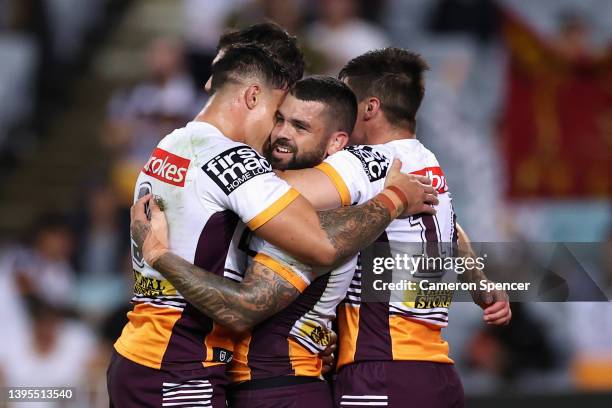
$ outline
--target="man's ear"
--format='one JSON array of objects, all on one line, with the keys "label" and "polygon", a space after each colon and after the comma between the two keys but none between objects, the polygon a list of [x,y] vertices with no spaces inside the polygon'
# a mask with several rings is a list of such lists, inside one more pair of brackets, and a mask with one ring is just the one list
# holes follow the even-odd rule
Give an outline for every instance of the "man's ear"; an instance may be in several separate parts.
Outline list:
[{"label": "man's ear", "polygon": [[349,139],[349,135],[344,131],[338,131],[333,133],[330,137],[327,148],[327,155],[331,155],[340,151],[348,144]]},{"label": "man's ear", "polygon": [[366,99],[365,103],[366,103],[364,111],[364,120],[369,120],[373,118],[377,115],[380,110],[381,106],[381,103],[379,99],[374,97],[369,97],[371,98]]},{"label": "man's ear", "polygon": [[261,97],[261,88],[258,84],[254,84],[245,89],[244,96],[244,100],[246,105],[249,110],[254,109],[257,105]]}]

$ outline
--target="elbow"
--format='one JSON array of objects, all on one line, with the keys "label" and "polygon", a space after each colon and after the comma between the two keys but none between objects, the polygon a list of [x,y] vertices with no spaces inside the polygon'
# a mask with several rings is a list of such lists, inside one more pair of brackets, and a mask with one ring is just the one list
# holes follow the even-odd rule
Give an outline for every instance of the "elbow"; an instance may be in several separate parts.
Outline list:
[{"label": "elbow", "polygon": [[249,325],[244,323],[239,323],[235,322],[226,326],[225,327],[232,331],[234,333],[239,336],[249,333],[252,328],[253,327]]},{"label": "elbow", "polygon": [[340,258],[339,253],[333,246],[329,245],[314,254],[314,258],[312,264],[318,266],[331,267],[337,264]]},{"label": "elbow", "polygon": [[247,321],[247,319],[234,319],[236,320],[223,322],[221,324],[226,328],[238,335],[242,335],[248,333],[255,326],[255,322]]}]

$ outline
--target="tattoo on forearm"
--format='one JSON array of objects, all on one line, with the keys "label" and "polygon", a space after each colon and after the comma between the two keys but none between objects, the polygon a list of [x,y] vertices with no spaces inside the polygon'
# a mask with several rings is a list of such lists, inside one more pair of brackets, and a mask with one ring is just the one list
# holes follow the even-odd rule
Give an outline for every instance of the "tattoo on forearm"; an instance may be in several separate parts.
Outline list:
[{"label": "tattoo on forearm", "polygon": [[[475,283],[477,289],[469,291],[475,304],[483,306],[490,303],[496,299],[504,295],[493,292],[488,292],[481,289],[480,282],[489,280],[483,270],[474,266],[473,268],[467,268],[463,273],[458,275],[460,282]],[[469,245],[467,248],[462,248],[461,243],[459,246],[459,256],[467,258],[476,258],[476,255]]]},{"label": "tattoo on forearm", "polygon": [[261,264],[254,262],[246,272],[244,280],[240,283],[231,280],[214,274],[197,267],[174,254],[169,253],[160,257],[154,266],[178,291],[187,301],[216,322],[236,331],[244,331],[250,329],[256,324],[275,314],[286,307],[299,296],[298,290],[292,285],[272,270]]},{"label": "tattoo on forearm", "polygon": [[353,255],[373,242],[383,233],[385,229],[392,220],[386,207],[376,200],[371,200],[366,203],[358,206],[354,206],[342,207],[337,209],[319,212],[320,225],[327,234],[330,241],[336,250],[338,262],[339,261]]},{"label": "tattoo on forearm", "polygon": [[144,223],[140,221],[134,221],[131,227],[132,238],[135,242],[138,247],[142,249],[144,241],[149,232],[151,228],[149,223]]}]

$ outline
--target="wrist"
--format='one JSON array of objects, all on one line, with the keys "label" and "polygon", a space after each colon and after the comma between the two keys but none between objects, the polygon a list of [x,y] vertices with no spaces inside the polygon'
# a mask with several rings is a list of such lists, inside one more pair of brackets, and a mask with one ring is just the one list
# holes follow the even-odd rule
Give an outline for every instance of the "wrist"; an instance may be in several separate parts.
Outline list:
[{"label": "wrist", "polygon": [[397,218],[401,214],[402,214],[406,207],[398,195],[391,189],[387,187],[376,196],[376,198],[388,211],[391,218],[393,219]]},{"label": "wrist", "polygon": [[145,260],[147,264],[155,269],[155,265],[159,260],[161,257],[169,253],[170,252],[168,248],[162,247],[156,247],[158,248],[153,248],[145,252],[148,254],[145,256]]}]

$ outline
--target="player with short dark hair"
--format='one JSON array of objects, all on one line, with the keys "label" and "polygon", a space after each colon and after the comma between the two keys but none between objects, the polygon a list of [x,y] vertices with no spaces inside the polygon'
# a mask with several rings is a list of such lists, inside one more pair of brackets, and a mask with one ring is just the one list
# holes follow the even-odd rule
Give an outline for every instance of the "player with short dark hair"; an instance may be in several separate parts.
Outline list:
[{"label": "player with short dark hair", "polygon": [[[390,125],[397,127],[404,127],[412,133],[416,132],[416,115],[423,99],[425,90],[424,79],[424,72],[430,68],[420,55],[397,48],[387,48],[368,52],[355,58],[347,63],[337,76],[341,80],[346,80],[360,102],[374,94],[380,102],[380,107]],[[357,139],[354,143],[361,143]]]},{"label": "player with short dark hair", "polygon": [[[266,50],[275,62],[282,66],[292,84],[302,78],[304,71],[304,61],[302,52],[298,46],[297,39],[277,24],[269,22],[263,23],[255,24],[243,29],[230,31],[221,36],[217,48],[217,54],[213,60],[213,64],[217,61],[230,46],[241,44],[254,44]],[[205,83],[205,90],[210,93],[211,83],[211,78]]]},{"label": "player with short dark hair", "polygon": [[[367,53],[350,61],[340,75],[343,81],[356,91],[359,115],[350,141],[359,143],[329,157],[314,169],[285,172],[282,176],[320,209],[358,203],[376,193],[393,157],[402,159],[402,172],[428,175],[440,195],[436,215],[419,214],[393,222],[379,238],[379,245],[436,242],[459,243],[459,249],[469,254],[469,239],[457,224],[444,174],[434,155],[416,139],[416,115],[424,94],[424,73],[428,66],[418,54],[393,47]],[[451,293],[447,294],[448,305],[427,306],[436,302],[415,302],[417,298],[427,300],[427,293],[403,293],[400,300],[393,298],[386,302],[362,302],[362,265],[358,265],[344,302],[339,308],[339,372],[335,386],[336,406],[347,407],[369,405],[403,407],[408,401],[416,406],[463,407],[463,388],[448,355],[448,343],[441,338],[441,329],[447,325]],[[484,310],[484,318],[489,324],[506,325],[511,317],[507,295],[502,291],[489,293],[490,298],[474,299]],[[469,279],[487,278],[479,271],[475,271]]]},{"label": "player with short dark hair", "polygon": [[276,124],[269,142],[264,147],[264,155],[276,169],[282,170],[310,168],[320,163],[325,157],[342,149],[348,142],[348,138],[353,130],[357,112],[357,104],[355,96],[348,86],[335,78],[322,76],[313,76],[299,81],[292,87],[288,95],[276,114]]},{"label": "player with short dark hair", "polygon": [[288,89],[290,84],[294,83],[294,79],[288,74],[285,68],[276,62],[264,48],[251,44],[239,44],[228,47],[225,51],[223,57],[212,64],[211,96],[226,84],[235,84],[243,82],[245,78],[253,76],[263,79],[272,89]]},{"label": "player with short dark hair", "polygon": [[[391,188],[362,206],[319,213],[295,190],[274,174],[270,165],[259,153],[273,126],[275,113],[293,82],[284,69],[262,48],[254,44],[229,47],[213,66],[214,93],[194,121],[166,136],[158,145],[140,173],[135,190],[135,201],[144,208],[143,197],[161,196],[170,225],[169,243],[154,242],[152,250],[140,240],[147,225],[139,224],[133,230],[134,310],[128,314],[129,321],[115,345],[115,350],[108,374],[108,385],[111,402],[116,407],[153,407],[197,403],[215,407],[225,406],[226,364],[231,361],[236,338],[227,328],[215,323],[224,317],[231,319],[236,311],[224,304],[225,296],[209,302],[197,285],[203,281],[211,285],[205,294],[213,297],[218,289],[238,294],[241,286],[224,273],[232,269],[237,261],[241,234],[247,229],[305,262],[317,265],[332,265],[371,242],[392,219],[402,214],[431,210],[428,204],[435,196],[425,194],[427,188],[413,178],[395,172],[389,186],[398,188],[407,198]],[[258,295],[272,287],[290,291],[304,289],[300,281],[284,278],[283,269],[256,262],[252,278],[259,287]],[[181,278],[170,281],[157,271],[181,270]],[[217,314],[192,303],[193,298],[200,299]],[[367,226],[355,225],[353,217],[370,219]],[[198,267],[211,271],[197,275]],[[232,302],[232,308],[237,309],[241,302]],[[274,314],[278,309],[271,307],[268,313]]]}]

